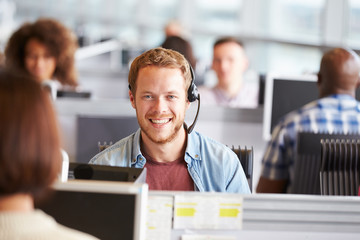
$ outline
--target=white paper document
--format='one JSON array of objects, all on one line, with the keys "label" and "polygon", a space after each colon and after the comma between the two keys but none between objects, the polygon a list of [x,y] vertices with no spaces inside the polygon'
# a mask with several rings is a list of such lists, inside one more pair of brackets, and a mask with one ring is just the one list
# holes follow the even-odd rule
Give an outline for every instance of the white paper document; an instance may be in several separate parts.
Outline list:
[{"label": "white paper document", "polygon": [[173,196],[151,196],[151,194],[148,198],[147,221],[146,240],[170,240],[171,238],[172,223],[173,207]]},{"label": "white paper document", "polygon": [[238,196],[210,196],[212,195],[204,196],[192,196],[176,195],[174,202],[174,229],[242,229],[243,213],[243,198]]}]

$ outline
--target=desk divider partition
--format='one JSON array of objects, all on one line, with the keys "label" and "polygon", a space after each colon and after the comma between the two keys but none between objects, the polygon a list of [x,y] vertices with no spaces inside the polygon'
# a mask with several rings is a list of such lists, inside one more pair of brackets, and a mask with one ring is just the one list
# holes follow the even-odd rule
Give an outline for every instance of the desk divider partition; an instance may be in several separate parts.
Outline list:
[{"label": "desk divider partition", "polygon": [[173,240],[177,239],[186,240],[213,240],[268,239],[337,239],[341,238],[350,239],[360,238],[360,197],[344,197],[307,195],[277,194],[257,194],[247,195],[220,193],[174,192],[150,191],[148,199],[147,226],[147,239],[166,240]]},{"label": "desk divider partition", "polygon": [[148,191],[147,184],[81,180],[71,180],[64,183],[59,183],[55,186],[56,192],[55,199],[41,206],[41,209],[54,216],[57,221],[70,227],[93,234],[105,240],[109,239],[150,240],[229,240],[258,239],[325,239],[360,239],[360,198],[352,196],[333,196],[278,194],[250,194],[246,195],[226,193],[210,193],[171,191]]}]

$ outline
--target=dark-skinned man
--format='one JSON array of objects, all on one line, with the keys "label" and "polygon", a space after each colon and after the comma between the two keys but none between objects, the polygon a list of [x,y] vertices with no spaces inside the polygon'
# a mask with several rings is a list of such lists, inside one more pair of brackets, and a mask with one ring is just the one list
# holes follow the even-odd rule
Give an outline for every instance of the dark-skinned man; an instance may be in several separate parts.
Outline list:
[{"label": "dark-skinned man", "polygon": [[355,98],[355,94],[356,90],[359,85],[360,63],[360,58],[354,51],[342,48],[335,48],[324,54],[321,61],[317,84],[319,91],[319,99],[309,103],[302,107],[286,115],[275,127],[270,141],[263,157],[261,175],[256,191],[259,193],[282,193],[291,192],[291,183],[293,182],[296,139],[297,133],[301,131],[331,133],[360,133],[360,103]]}]

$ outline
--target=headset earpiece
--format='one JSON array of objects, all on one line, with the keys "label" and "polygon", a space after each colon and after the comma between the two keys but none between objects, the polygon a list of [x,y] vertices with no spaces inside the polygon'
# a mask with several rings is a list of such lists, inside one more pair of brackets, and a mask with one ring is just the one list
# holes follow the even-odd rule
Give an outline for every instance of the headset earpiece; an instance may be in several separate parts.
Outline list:
[{"label": "headset earpiece", "polygon": [[188,89],[188,98],[189,102],[193,102],[199,99],[199,95],[198,90],[194,82],[195,80],[195,76],[194,71],[191,65],[189,63],[189,66],[191,74],[191,83]]},{"label": "headset earpiece", "polygon": [[188,101],[191,102],[198,100],[198,106],[195,118],[192,124],[188,129],[187,126],[185,123],[185,127],[186,129],[188,134],[190,134],[194,128],[197,121],[198,116],[200,108],[200,95],[198,92],[198,90],[194,82],[195,80],[195,76],[194,71],[192,67],[189,62],[189,65],[191,74],[191,78],[192,78],[190,86],[189,86],[187,94],[188,94]]}]

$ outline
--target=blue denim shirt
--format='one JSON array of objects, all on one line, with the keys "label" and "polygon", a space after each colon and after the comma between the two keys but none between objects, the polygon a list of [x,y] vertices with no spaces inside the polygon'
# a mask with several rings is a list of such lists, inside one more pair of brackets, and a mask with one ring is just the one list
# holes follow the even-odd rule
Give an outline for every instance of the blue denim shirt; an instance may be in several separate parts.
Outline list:
[{"label": "blue denim shirt", "polygon": [[[251,192],[245,175],[243,169],[237,156],[231,149],[220,143],[210,138],[204,136],[194,131],[188,135],[187,146],[184,159],[187,164],[188,171],[194,182],[196,191],[205,192],[226,192],[248,194]],[[145,158],[140,151],[140,135],[141,129],[127,137],[122,139],[95,156],[90,160],[90,164],[109,165],[114,166],[143,168],[146,162]]]}]

